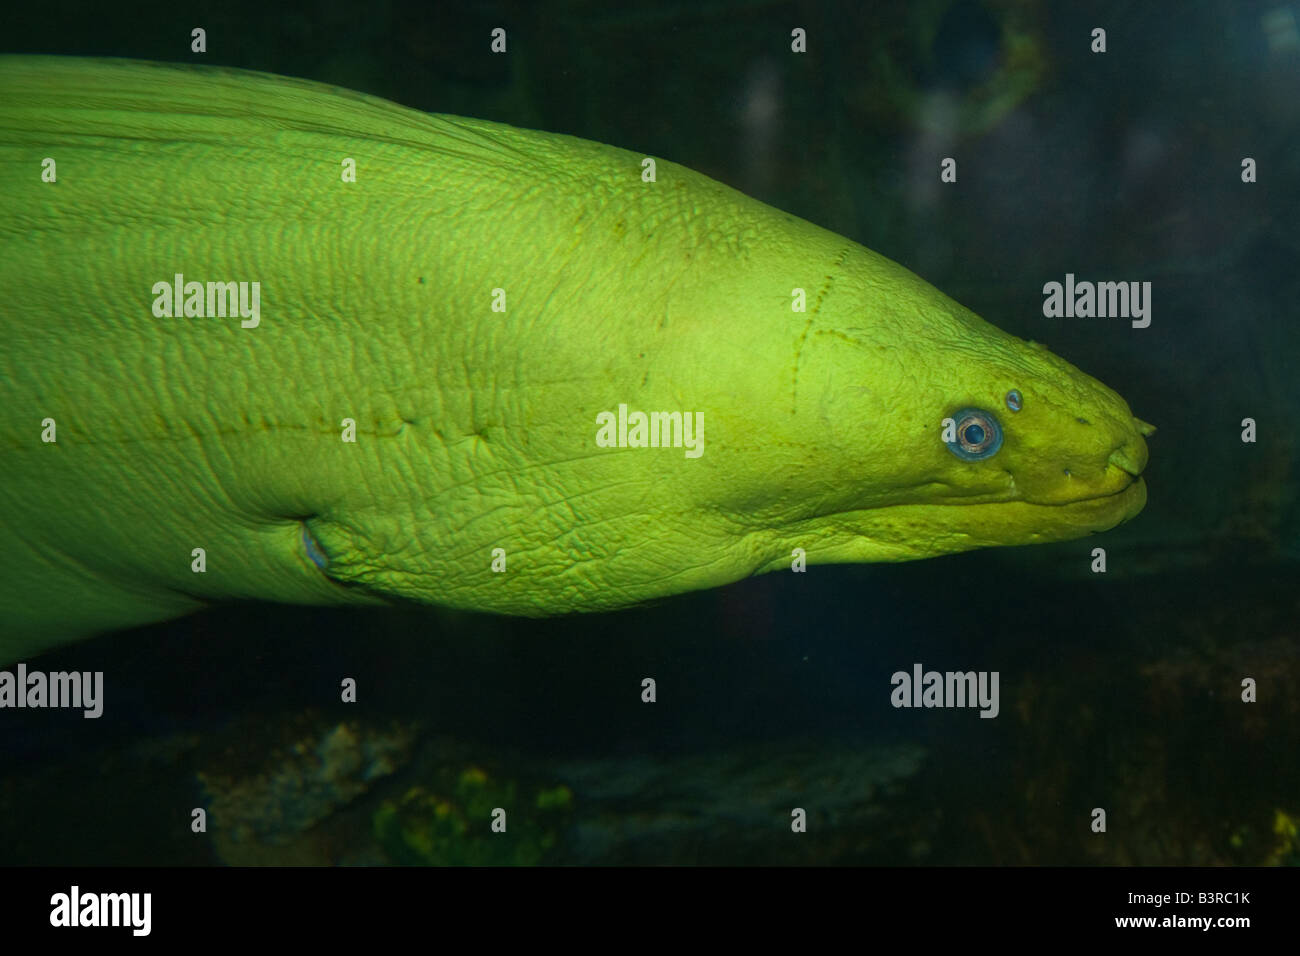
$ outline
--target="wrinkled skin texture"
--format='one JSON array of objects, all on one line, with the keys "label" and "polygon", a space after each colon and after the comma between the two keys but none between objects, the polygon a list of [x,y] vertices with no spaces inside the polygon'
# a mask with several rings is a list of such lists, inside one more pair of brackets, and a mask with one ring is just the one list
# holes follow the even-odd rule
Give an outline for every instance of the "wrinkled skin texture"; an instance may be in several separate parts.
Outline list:
[{"label": "wrinkled skin texture", "polygon": [[[1135,515],[1145,502],[1143,426],[1117,394],[1045,350],[1000,332],[890,260],[665,160],[646,184],[638,154],[567,137],[418,112],[345,91],[256,73],[117,61],[0,57],[0,285],[7,301],[0,358],[0,618],[0,659],[12,660],[89,633],[170,617],[215,599],[256,598],[309,603],[377,602],[392,597],[527,616],[620,607],[788,566],[793,549],[805,548],[809,563],[909,560],[980,547],[1068,539],[1107,529]],[[152,285],[179,272],[188,280],[261,281],[261,326],[241,329],[238,318],[154,318]],[[703,412],[704,452],[596,447],[596,416],[623,403],[634,410]],[[959,461],[940,442],[942,418],[967,405],[993,411],[1004,426],[1004,447],[987,461]],[[58,161],[58,184],[38,181],[44,156]],[[57,421],[57,444],[39,441],[44,418]],[[206,549],[207,573],[191,572],[192,548]],[[341,182],[340,162],[356,159],[357,183]],[[342,419],[356,420],[357,443],[340,441]],[[507,572],[491,572],[492,549],[505,549]],[[327,566],[308,558],[304,522]],[[1020,390],[1024,411],[1009,413],[1003,396]],[[792,311],[792,289],[806,290],[807,312]],[[505,289],[507,311],[491,311],[495,288]]]}]

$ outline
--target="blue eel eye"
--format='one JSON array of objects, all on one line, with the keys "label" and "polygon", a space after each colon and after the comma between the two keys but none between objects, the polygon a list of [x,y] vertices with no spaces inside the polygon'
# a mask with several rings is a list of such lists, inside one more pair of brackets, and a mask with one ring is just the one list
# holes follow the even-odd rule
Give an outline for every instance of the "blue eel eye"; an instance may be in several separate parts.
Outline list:
[{"label": "blue eel eye", "polygon": [[1002,442],[1002,432],[998,421],[990,412],[973,408],[966,408],[958,411],[951,416],[955,423],[955,440],[946,442],[948,449],[959,458],[969,461],[976,461],[986,459],[994,455],[1000,449]]},{"label": "blue eel eye", "polygon": [[1021,410],[1023,406],[1023,402],[1021,394],[1018,390],[1012,389],[1005,395],[1005,402],[1008,409],[1013,412],[1017,412]]}]

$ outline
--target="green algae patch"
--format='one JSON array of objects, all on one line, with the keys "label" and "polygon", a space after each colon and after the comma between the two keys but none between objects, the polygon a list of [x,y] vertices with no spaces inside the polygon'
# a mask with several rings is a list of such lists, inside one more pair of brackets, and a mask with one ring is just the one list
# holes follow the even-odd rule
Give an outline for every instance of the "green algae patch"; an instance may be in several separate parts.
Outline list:
[{"label": "green algae patch", "polygon": [[386,800],[373,815],[373,826],[377,840],[394,863],[409,865],[459,865],[486,866],[534,865],[546,862],[568,824],[573,800],[572,792],[563,785],[539,786],[493,776],[477,765],[436,772],[433,779],[409,788],[400,797]]}]

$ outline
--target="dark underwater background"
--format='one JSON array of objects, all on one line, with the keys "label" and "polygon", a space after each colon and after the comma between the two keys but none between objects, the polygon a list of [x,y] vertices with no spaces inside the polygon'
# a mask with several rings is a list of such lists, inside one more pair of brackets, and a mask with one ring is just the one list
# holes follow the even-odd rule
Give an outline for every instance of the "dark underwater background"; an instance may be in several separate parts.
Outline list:
[{"label": "dark underwater background", "polygon": [[[1100,538],[1022,549],[994,549],[910,564],[823,567],[762,577],[620,613],[536,621],[410,608],[344,610],[236,605],[67,647],[31,667],[106,671],[106,713],[0,712],[0,864],[374,863],[1051,864],[1292,864],[1300,863],[1300,502],[1296,501],[1300,412],[1300,4],[1278,0],[1166,3],[969,0],[826,4],[707,0],[688,2],[365,3],[11,4],[3,15],[0,52],[108,55],[242,67],[330,82],[423,109],[558,131],[670,158],[890,256],[1007,332],[1039,341],[1115,389],[1159,432],[1150,440],[1149,503],[1137,520]],[[890,674],[919,662],[929,669],[999,671],[1002,713],[890,707]],[[1042,285],[1065,276],[1152,282],[1152,323],[1042,317]],[[489,833],[488,812],[508,807],[509,836]],[[508,30],[509,56],[488,53],[490,29]],[[958,158],[958,184],[937,182],[941,157]],[[808,30],[809,54],[789,53],[791,28]],[[192,27],[207,29],[208,54],[188,52]],[[807,809],[808,833],[791,834],[790,808]],[[339,702],[342,677],[358,680],[358,703]],[[1092,547],[1106,547],[1108,572],[1090,573]],[[1092,28],[1106,28],[1108,53],[1090,52]],[[191,832],[192,808],[208,809],[208,832]],[[640,702],[642,678],[657,680],[657,703]],[[1258,702],[1240,701],[1244,677],[1258,681]],[[1240,441],[1244,417],[1257,420],[1258,442]],[[1245,156],[1257,160],[1258,182],[1240,181]],[[1095,807],[1107,810],[1106,833],[1090,829]]]}]

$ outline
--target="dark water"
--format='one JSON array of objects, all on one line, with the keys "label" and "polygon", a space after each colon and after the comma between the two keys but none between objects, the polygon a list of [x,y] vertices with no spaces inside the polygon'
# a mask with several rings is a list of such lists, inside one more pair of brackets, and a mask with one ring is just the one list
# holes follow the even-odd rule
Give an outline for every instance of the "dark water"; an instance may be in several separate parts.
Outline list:
[{"label": "dark water", "polygon": [[[1279,3],[1190,3],[1135,11],[1131,3],[921,2],[908,4],[640,3],[604,12],[586,4],[326,5],[310,15],[236,3],[200,17],[160,4],[125,13],[18,11],[3,50],[184,60],[195,23],[209,29],[208,62],[310,77],[426,109],[555,130],[671,158],[892,257],[1005,330],[1041,342],[1117,390],[1159,431],[1150,443],[1149,505],[1134,523],[1086,542],[980,552],[904,565],[816,568],[803,575],[776,574],[618,614],[535,621],[429,611],[237,606],[100,639],[41,658],[43,669],[105,670],[113,697],[104,717],[6,711],[0,722],[0,862],[589,862],[1295,864],[1300,852],[1287,824],[1299,820],[1300,506],[1296,500],[1300,276],[1300,12]],[[1153,324],[1043,318],[1042,285],[1065,276],[1153,282]],[[890,674],[919,662],[927,669],[998,671],[1001,713],[891,707]],[[479,807],[520,806],[510,849],[485,844]],[[504,25],[518,55],[488,57],[484,36]],[[938,157],[959,158],[959,187],[937,184]],[[809,30],[809,55],[787,53],[791,26]],[[807,810],[809,831],[790,842],[790,808]],[[338,702],[341,676],[358,680],[358,703]],[[210,833],[190,832],[192,808],[210,810]],[[1089,551],[1107,547],[1108,572],[1089,572]],[[1089,52],[1095,26],[1107,29],[1108,52]],[[1258,183],[1240,181],[1244,156],[1257,160]],[[1257,420],[1258,442],[1240,441],[1242,418]],[[656,704],[639,700],[645,676],[658,681]],[[1241,702],[1243,678],[1258,681],[1258,702]],[[471,829],[446,828],[439,801]],[[1094,807],[1107,810],[1106,833],[1092,832]]]}]

